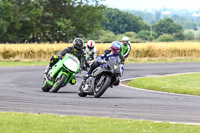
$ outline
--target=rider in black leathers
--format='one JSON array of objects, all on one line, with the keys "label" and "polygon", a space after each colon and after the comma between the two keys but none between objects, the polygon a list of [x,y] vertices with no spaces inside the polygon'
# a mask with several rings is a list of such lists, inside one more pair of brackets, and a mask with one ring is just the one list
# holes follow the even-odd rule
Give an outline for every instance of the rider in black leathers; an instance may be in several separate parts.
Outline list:
[{"label": "rider in black leathers", "polygon": [[[55,55],[50,58],[50,62],[49,64],[46,68],[44,72],[44,74],[47,74],[52,67],[67,53],[69,53],[77,57],[80,62],[80,68],[83,69],[84,69],[85,55],[86,57],[86,55],[82,48],[83,48],[84,41],[82,40],[84,39],[79,38],[75,38],[73,42],[73,46],[63,50],[63,51],[57,53],[57,55]],[[75,80],[76,82],[75,76],[73,80]],[[72,83],[70,84],[74,84],[76,83]]]}]

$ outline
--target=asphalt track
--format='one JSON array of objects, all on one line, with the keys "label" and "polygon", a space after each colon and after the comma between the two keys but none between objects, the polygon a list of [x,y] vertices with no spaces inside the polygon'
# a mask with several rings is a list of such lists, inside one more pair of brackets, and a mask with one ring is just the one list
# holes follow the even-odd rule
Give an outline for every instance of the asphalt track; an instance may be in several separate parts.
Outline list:
[{"label": "asphalt track", "polygon": [[[141,90],[120,86],[108,89],[102,97],[97,99],[90,96],[85,98],[80,98],[77,94],[77,89],[80,84],[81,79],[79,77],[77,84],[73,86],[69,85],[63,88],[57,93],[46,93],[41,91],[41,86],[43,79],[43,74],[44,66],[35,66],[31,67],[1,67],[0,70],[0,111],[3,112],[7,111],[12,112],[46,113],[50,113],[64,115],[98,116],[107,117],[124,118],[131,119],[163,121],[195,123],[200,123],[200,96],[194,96],[159,93]],[[200,72],[200,63],[167,63],[155,64],[126,64],[123,79],[129,78],[144,77],[154,75],[160,75],[191,72]]]}]

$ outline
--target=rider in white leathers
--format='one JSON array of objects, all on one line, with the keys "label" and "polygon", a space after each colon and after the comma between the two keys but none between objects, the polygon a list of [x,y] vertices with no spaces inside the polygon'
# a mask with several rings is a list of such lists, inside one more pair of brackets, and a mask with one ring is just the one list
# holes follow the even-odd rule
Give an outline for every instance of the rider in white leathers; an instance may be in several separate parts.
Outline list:
[{"label": "rider in white leathers", "polygon": [[86,62],[85,63],[87,68],[89,68],[90,65],[96,60],[97,56],[97,50],[95,46],[95,42],[93,40],[89,40],[85,46],[84,48],[86,49],[84,50],[86,54]]}]

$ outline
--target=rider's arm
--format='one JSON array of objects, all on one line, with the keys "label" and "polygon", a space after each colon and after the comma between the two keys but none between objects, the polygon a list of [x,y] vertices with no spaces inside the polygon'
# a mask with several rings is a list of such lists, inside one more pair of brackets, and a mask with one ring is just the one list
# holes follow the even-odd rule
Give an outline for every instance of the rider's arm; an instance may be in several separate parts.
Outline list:
[{"label": "rider's arm", "polygon": [[111,53],[111,50],[105,50],[102,55],[100,55],[97,59],[97,61],[99,61],[103,59],[110,53]]},{"label": "rider's arm", "polygon": [[124,64],[125,58],[123,57],[125,56],[120,55],[121,64],[125,65]]},{"label": "rider's arm", "polygon": [[63,51],[57,53],[58,56],[61,56],[59,55],[63,56],[67,53],[71,53],[69,52],[71,51],[69,47],[68,48],[63,50]]},{"label": "rider's arm", "polygon": [[82,49],[85,51],[87,46],[87,43],[84,44]]},{"label": "rider's arm", "polygon": [[94,48],[94,57],[93,55],[94,59],[95,60],[97,56],[97,50],[98,49]]},{"label": "rider's arm", "polygon": [[86,59],[86,53],[84,51],[82,57],[81,55],[80,66],[82,68],[84,68],[84,63]]},{"label": "rider's arm", "polygon": [[126,58],[127,58],[131,50],[131,45],[129,43],[127,46],[128,48],[126,52],[123,56]]}]

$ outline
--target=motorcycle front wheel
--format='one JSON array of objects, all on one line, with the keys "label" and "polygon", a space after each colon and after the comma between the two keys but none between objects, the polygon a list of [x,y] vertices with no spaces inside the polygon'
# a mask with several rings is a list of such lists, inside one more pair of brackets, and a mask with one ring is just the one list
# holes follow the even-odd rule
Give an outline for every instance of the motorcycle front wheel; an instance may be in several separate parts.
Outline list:
[{"label": "motorcycle front wheel", "polygon": [[55,93],[58,92],[58,91],[62,86],[63,85],[65,80],[66,80],[67,76],[68,75],[63,74],[54,84],[52,88],[51,92]]},{"label": "motorcycle front wheel", "polygon": [[106,75],[104,79],[104,81],[102,81],[102,83],[100,87],[95,87],[94,90],[94,97],[97,98],[101,97],[107,89],[109,87],[110,87],[111,80],[110,76]]}]

